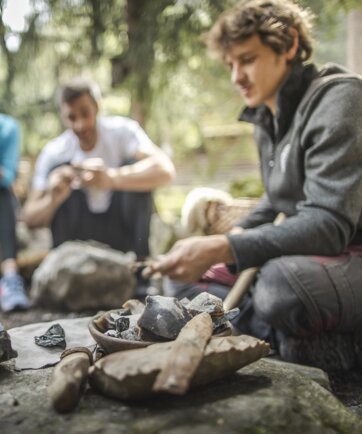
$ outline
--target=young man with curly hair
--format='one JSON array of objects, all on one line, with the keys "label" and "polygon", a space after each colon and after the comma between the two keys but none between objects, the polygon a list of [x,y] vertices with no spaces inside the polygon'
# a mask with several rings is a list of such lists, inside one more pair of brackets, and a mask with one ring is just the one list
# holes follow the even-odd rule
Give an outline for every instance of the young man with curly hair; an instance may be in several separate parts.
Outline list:
[{"label": "young man with curly hair", "polygon": [[[169,253],[146,272],[159,271],[175,280],[194,283],[177,286],[177,296],[193,296],[203,290],[213,290],[211,286],[196,283],[213,264],[223,263],[239,272],[251,267],[260,267],[256,280],[240,307],[241,313],[235,324],[239,330],[273,342],[285,359],[325,366],[318,359],[317,346],[325,341],[327,357],[335,335],[345,334],[347,341],[362,324],[362,191],[362,79],[336,65],[328,64],[319,70],[309,61],[312,54],[311,13],[289,0],[247,0],[239,3],[221,16],[206,36],[207,45],[217,52],[230,69],[231,79],[246,104],[239,120],[254,124],[265,192],[258,206],[228,234],[193,238],[179,241]],[[282,224],[276,226],[272,223],[279,212],[287,216]],[[339,365],[352,366],[354,361],[345,361],[341,350]],[[229,288],[219,286],[216,293],[226,295]]]}]

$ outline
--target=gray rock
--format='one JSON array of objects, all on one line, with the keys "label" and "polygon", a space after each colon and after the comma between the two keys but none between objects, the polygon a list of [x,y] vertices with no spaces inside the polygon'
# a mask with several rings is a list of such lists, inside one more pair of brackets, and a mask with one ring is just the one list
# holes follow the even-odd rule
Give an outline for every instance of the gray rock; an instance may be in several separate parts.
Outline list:
[{"label": "gray rock", "polygon": [[10,393],[0,394],[0,406],[14,406],[18,405],[18,402]]},{"label": "gray rock", "polygon": [[36,433],[40,432],[57,434],[65,433],[107,433],[198,434],[235,434],[239,433],[288,434],[335,434],[339,433],[358,434],[362,432],[361,419],[349,411],[328,391],[310,379],[285,366],[265,360],[261,360],[242,369],[238,373],[223,380],[187,394],[183,397],[162,396],[135,404],[129,404],[105,398],[88,387],[77,409],[67,416],[59,415],[52,409],[47,396],[47,385],[52,369],[31,371],[13,372],[10,361],[0,366],[1,393],[7,396],[6,405],[0,406],[1,433],[6,434]]},{"label": "gray rock", "polygon": [[11,359],[17,357],[17,352],[13,350],[12,346],[11,345],[11,340],[9,335],[1,323],[0,324],[0,363]]},{"label": "gray rock", "polygon": [[141,328],[156,335],[166,339],[175,339],[181,330],[192,317],[188,311],[180,302],[176,297],[157,296],[147,296],[145,301],[146,303],[145,307],[137,323]]},{"label": "gray rock", "polygon": [[36,270],[33,276],[31,293],[33,304],[55,310],[68,310],[78,312],[85,310],[92,310],[117,308],[132,295],[135,284],[135,279],[131,267],[135,260],[135,255],[129,252],[125,254],[102,245],[88,242],[74,241],[65,243],[51,251]]},{"label": "gray rock", "polygon": [[279,359],[269,357],[263,360],[267,363],[276,364],[280,367],[293,370],[299,374],[307,377],[319,384],[326,389],[330,391],[331,390],[331,386],[328,374],[321,369],[309,366],[293,363],[283,361]]}]

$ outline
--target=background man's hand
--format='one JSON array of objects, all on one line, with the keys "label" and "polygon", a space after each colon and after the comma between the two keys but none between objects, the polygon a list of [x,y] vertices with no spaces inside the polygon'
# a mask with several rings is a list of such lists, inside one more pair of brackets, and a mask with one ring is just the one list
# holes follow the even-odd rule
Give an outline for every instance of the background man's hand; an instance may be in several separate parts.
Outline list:
[{"label": "background man's hand", "polygon": [[72,183],[75,177],[75,174],[71,166],[67,165],[64,165],[53,170],[50,174],[48,180],[48,190],[52,198],[53,202],[59,206],[61,204],[67,199],[70,194],[72,190]]},{"label": "background man's hand", "polygon": [[157,272],[170,277],[171,279],[186,282],[197,282],[205,272],[211,265],[222,262],[227,263],[233,263],[234,259],[227,238],[223,235],[214,235],[216,236],[194,237],[178,241],[169,252],[152,265],[146,268],[143,273],[144,277],[148,277]]},{"label": "background man's hand", "polygon": [[74,170],[78,173],[80,184],[83,187],[102,189],[112,189],[112,181],[108,175],[108,171],[112,169],[107,169],[102,158],[89,158],[83,162],[79,165],[73,165]]}]

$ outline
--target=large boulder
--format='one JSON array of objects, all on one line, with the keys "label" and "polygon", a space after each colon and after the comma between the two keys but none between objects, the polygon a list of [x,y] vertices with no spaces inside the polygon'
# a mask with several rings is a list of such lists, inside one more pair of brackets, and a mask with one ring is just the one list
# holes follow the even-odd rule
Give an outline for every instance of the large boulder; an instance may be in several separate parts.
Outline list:
[{"label": "large boulder", "polygon": [[132,268],[136,256],[130,252],[125,254],[102,245],[88,242],[76,241],[69,241],[51,251],[36,270],[33,276],[31,293],[32,301],[38,306],[54,310],[68,310],[76,312],[87,310],[110,309],[120,307],[124,301],[130,298],[136,283]]},{"label": "large boulder", "polygon": [[35,370],[16,372],[1,365],[0,428],[2,434],[25,433],[97,433],[218,434],[256,433],[271,434],[360,434],[362,430],[361,419],[346,408],[328,391],[309,378],[284,365],[263,359],[242,369],[233,375],[203,388],[196,389],[182,397],[165,396],[155,397],[135,404],[117,401],[104,397],[92,389],[88,389],[74,412],[66,416],[54,413],[47,395],[47,386],[52,369]]}]

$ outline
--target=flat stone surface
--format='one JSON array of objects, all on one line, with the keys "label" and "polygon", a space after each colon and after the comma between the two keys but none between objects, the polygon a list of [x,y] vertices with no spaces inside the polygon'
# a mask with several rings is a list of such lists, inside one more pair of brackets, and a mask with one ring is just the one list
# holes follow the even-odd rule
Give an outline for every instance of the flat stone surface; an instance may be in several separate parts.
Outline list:
[{"label": "flat stone surface", "polygon": [[[88,330],[88,324],[92,317],[84,317],[82,318],[73,318],[61,319],[53,321],[30,324],[10,329],[8,331],[14,349],[19,354],[14,360],[16,370],[29,369],[38,369],[47,366],[54,366],[60,359],[60,354],[66,349],[81,346],[86,347],[93,352],[96,345]],[[46,348],[35,344],[34,337],[43,335],[49,328],[56,324],[61,325],[65,334],[65,341],[66,347],[64,348],[59,346]]]},{"label": "flat stone surface", "polygon": [[326,389],[330,391],[332,389],[331,385],[330,380],[327,373],[321,369],[315,367],[298,364],[286,362],[278,358],[269,357],[264,359],[265,363],[270,363],[284,368],[291,369],[300,374],[309,378],[322,386]]},{"label": "flat stone surface", "polygon": [[0,434],[35,433],[88,433],[104,433],[131,434],[135,433],[174,434],[231,434],[236,433],[291,434],[306,433],[311,434],[336,433],[353,434],[362,432],[362,420],[343,406],[330,392],[306,376],[300,374],[293,369],[265,360],[261,360],[242,369],[232,376],[201,389],[193,391],[183,397],[161,396],[157,399],[133,403],[128,403],[109,399],[88,388],[75,412],[65,415],[57,414],[52,408],[47,396],[47,385],[52,369],[34,370],[15,372],[11,361],[0,365]]}]

